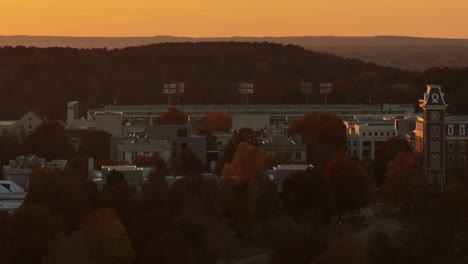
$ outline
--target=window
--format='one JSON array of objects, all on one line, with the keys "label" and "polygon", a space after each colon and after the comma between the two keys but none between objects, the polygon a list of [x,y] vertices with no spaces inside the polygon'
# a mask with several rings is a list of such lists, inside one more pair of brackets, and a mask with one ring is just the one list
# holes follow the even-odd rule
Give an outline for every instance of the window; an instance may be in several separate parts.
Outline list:
[{"label": "window", "polygon": [[384,136],[384,134],[385,133],[381,132],[381,136]]},{"label": "window", "polygon": [[439,137],[440,135],[440,127],[438,126],[431,126],[430,129],[430,136],[433,137]]},{"label": "window", "polygon": [[29,125],[29,129],[32,129],[32,125]]},{"label": "window", "polygon": [[465,155],[461,155],[460,158],[460,167],[464,168],[466,164],[466,157]]},{"label": "window", "polygon": [[390,134],[391,133],[387,132],[387,136],[390,136]]},{"label": "window", "polygon": [[180,137],[187,137],[187,129],[178,129],[177,132],[177,136]]},{"label": "window", "polygon": [[448,152],[453,152],[454,145],[453,141],[449,141],[448,144]]},{"label": "window", "polygon": [[300,152],[296,152],[295,155],[296,160],[301,160],[302,158],[302,153]]},{"label": "window", "polygon": [[363,155],[364,157],[368,157],[370,155],[370,151],[366,150],[364,152],[363,150]]},{"label": "window", "polygon": [[440,166],[440,155],[431,155],[430,162],[431,167],[434,168],[439,168]]},{"label": "window", "polygon": [[430,171],[427,175],[428,181],[429,184],[433,184],[435,182],[433,173],[431,172]]},{"label": "window", "polygon": [[366,133],[365,132],[361,133],[364,135],[362,136],[366,136]]},{"label": "window", "polygon": [[449,135],[453,135],[454,133],[454,125],[449,125],[448,128],[448,133]]},{"label": "window", "polygon": [[465,141],[461,141],[460,144],[459,148],[460,146],[460,152],[465,152]]},{"label": "window", "polygon": [[353,146],[357,146],[357,141],[353,141]]},{"label": "window", "polygon": [[452,155],[449,155],[448,158],[448,166],[451,168],[453,168],[454,164],[454,160]]},{"label": "window", "polygon": [[172,142],[172,146],[175,147],[177,146],[177,143],[176,142]]},{"label": "window", "polygon": [[187,149],[187,143],[181,143],[181,148],[183,149]]},{"label": "window", "polygon": [[396,134],[395,132],[392,133],[394,137]]},{"label": "window", "polygon": [[355,150],[353,150],[353,156],[356,157],[357,155],[357,151]]},{"label": "window", "polygon": [[430,151],[433,152],[440,152],[440,142],[438,141],[431,141],[430,144]]},{"label": "window", "polygon": [[459,134],[461,135],[465,135],[465,125],[460,125],[459,130]]}]

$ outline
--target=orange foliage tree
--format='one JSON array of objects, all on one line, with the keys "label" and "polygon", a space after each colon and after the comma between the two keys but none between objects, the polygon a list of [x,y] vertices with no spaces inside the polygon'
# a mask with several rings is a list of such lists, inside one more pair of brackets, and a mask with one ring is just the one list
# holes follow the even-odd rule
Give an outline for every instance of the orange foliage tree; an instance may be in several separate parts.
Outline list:
[{"label": "orange foliage tree", "polygon": [[167,112],[162,113],[159,117],[159,119],[158,123],[161,125],[181,125],[186,124],[188,119],[188,115],[185,113],[179,110],[175,107],[170,107]]},{"label": "orange foliage tree", "polygon": [[425,181],[423,176],[417,167],[415,156],[410,153],[405,151],[398,154],[393,161],[388,164],[388,168],[385,177],[385,182],[383,186],[383,192],[385,200],[388,203],[399,207],[407,213],[414,206],[423,198],[425,191]]},{"label": "orange foliage tree", "polygon": [[200,134],[207,134],[215,132],[228,132],[231,130],[232,126],[232,118],[229,114],[217,111],[211,111],[206,114],[206,115],[204,119],[200,128]]},{"label": "orange foliage tree", "polygon": [[367,172],[364,168],[354,161],[352,161],[344,150],[341,150],[333,155],[332,159],[325,168],[325,176],[330,179],[330,180],[336,203],[336,208],[339,218],[341,218],[342,213],[348,210],[352,212],[366,206],[370,203],[372,192],[372,182]]},{"label": "orange foliage tree", "polygon": [[335,114],[329,113],[322,113],[312,112],[292,123],[289,129],[289,134],[297,134],[301,135],[303,140],[307,145],[308,162],[312,163],[317,167],[324,167],[330,159],[333,154],[334,153],[345,146],[346,140],[345,126],[344,125],[342,119]]}]

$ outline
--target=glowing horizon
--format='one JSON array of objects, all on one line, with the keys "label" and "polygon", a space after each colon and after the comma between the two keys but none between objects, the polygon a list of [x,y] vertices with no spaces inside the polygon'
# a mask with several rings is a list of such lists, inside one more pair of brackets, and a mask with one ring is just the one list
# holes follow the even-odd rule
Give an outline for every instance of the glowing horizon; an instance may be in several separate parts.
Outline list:
[{"label": "glowing horizon", "polygon": [[444,2],[437,0],[381,0],[377,2],[369,0],[293,0],[287,1],[267,0],[133,0],[4,0],[0,13],[0,35],[61,36],[86,37],[141,37],[164,36],[199,37],[227,37],[238,36],[242,37],[321,36],[399,36],[449,38],[468,38],[468,16],[464,15],[468,7],[468,0],[448,0]]}]

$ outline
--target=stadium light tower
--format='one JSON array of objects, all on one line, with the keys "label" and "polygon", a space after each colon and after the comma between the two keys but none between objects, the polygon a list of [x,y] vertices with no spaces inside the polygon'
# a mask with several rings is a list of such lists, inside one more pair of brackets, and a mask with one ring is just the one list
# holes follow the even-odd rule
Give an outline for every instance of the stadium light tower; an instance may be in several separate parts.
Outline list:
[{"label": "stadium light tower", "polygon": [[254,84],[252,83],[239,83],[238,86],[238,92],[245,96],[245,103],[248,104],[249,104],[249,96],[254,93]]},{"label": "stadium light tower", "polygon": [[174,94],[178,95],[177,96],[177,104],[180,104],[180,95],[184,93],[185,91],[185,87],[184,83],[167,83],[163,85],[163,94],[166,94],[168,97],[168,105],[172,104],[171,103],[171,96]]},{"label": "stadium light tower", "polygon": [[302,93],[304,93],[306,97],[306,104],[310,103],[309,102],[309,95],[311,94],[313,85],[311,82],[302,82],[301,85],[301,89]]},{"label": "stadium light tower", "polygon": [[327,97],[332,91],[332,84],[330,83],[320,83],[320,93],[324,95],[325,101],[325,110],[327,110]]}]

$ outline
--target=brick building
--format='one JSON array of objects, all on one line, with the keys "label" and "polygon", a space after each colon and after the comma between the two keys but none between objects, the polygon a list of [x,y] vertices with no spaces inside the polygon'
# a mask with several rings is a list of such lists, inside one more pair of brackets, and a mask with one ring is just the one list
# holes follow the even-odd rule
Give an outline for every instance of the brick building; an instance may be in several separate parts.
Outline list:
[{"label": "brick building", "polygon": [[466,168],[466,148],[468,141],[468,133],[466,133],[466,127],[468,127],[468,116],[450,116],[446,115],[446,109],[448,105],[445,102],[441,86],[437,85],[427,85],[427,91],[424,95],[424,99],[420,100],[420,106],[423,111],[423,117],[418,118],[414,132],[415,136],[415,151],[423,172],[428,182],[441,190],[452,180],[457,170]]}]

